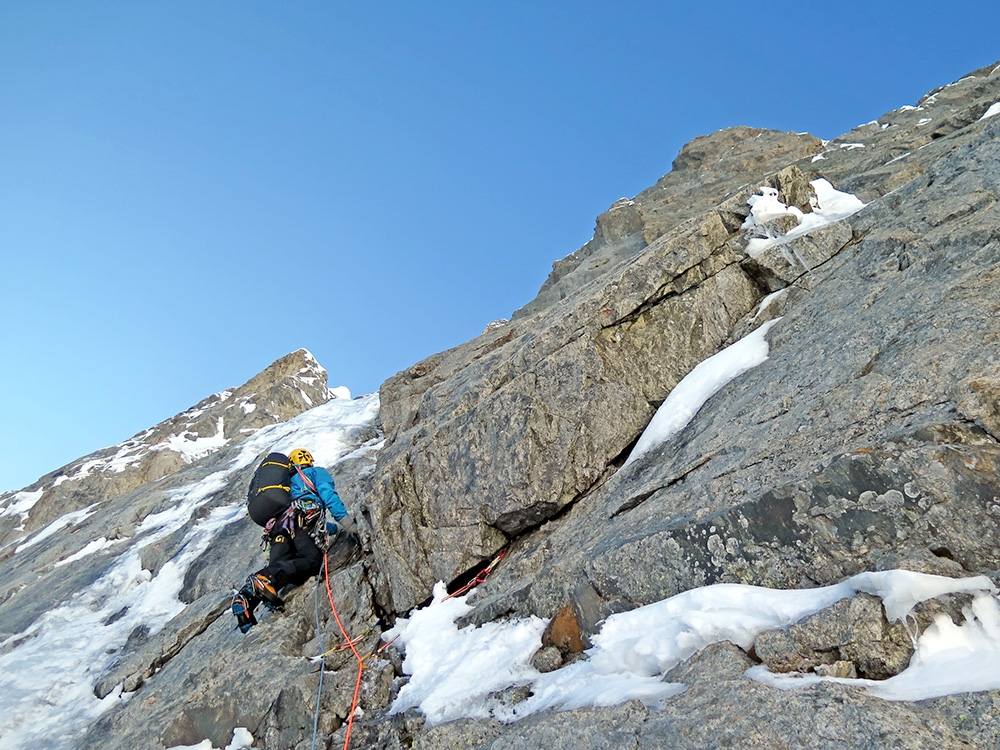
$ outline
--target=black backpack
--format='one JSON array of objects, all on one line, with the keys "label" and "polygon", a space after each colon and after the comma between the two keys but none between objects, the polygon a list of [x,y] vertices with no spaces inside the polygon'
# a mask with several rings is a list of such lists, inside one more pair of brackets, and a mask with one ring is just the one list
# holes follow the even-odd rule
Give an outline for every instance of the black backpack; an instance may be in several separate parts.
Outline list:
[{"label": "black backpack", "polygon": [[282,515],[291,504],[290,483],[292,468],[289,458],[282,453],[272,452],[266,456],[255,472],[249,487],[247,499],[248,512],[254,522],[263,527],[272,519]]}]

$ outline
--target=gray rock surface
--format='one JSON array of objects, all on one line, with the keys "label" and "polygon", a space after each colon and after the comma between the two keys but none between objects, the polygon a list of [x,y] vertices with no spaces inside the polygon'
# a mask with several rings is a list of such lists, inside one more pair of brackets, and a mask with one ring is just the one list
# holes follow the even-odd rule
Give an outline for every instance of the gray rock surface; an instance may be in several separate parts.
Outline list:
[{"label": "gray rock surface", "polygon": [[[371,499],[375,592],[386,609],[406,610],[438,578],[450,580],[509,543],[509,555],[478,592],[468,624],[527,613],[549,618],[568,605],[588,612],[592,633],[603,616],[710,583],[735,582],[784,587],[828,584],[864,570],[900,567],[952,576],[994,571],[1000,559],[998,453],[998,269],[1000,262],[1000,122],[978,119],[1000,95],[1000,75],[987,68],[920,101],[921,110],[901,109],[826,145],[821,159],[803,158],[772,175],[744,175],[742,190],[716,196],[715,207],[682,221],[633,254],[572,286],[564,273],[558,301],[546,298],[507,326],[421,363],[383,385],[383,420],[389,437]],[[890,706],[830,685],[786,695],[737,679],[724,686],[691,688],[645,724],[634,746],[706,747],[965,746],[981,741],[938,711],[942,701]],[[675,439],[622,470],[619,464],[657,405],[695,363],[779,314],[783,320],[769,333],[770,359],[724,388]],[[806,181],[822,176],[870,204],[854,216],[795,241],[795,252],[749,258],[740,225],[747,214],[746,199],[763,183],[802,199],[797,169]],[[531,717],[482,747],[529,735],[538,743],[572,748],[584,740],[568,731],[557,717]],[[849,651],[836,668],[863,663],[868,674],[898,670],[903,650],[886,655]],[[706,706],[719,702],[773,718],[751,726],[725,711],[718,722],[705,721]],[[593,729],[601,722],[595,709],[564,723]],[[763,296],[781,289],[785,293],[759,316]],[[619,236],[635,230],[635,217],[615,223]]]},{"label": "gray rock surface", "polygon": [[772,672],[815,672],[826,675],[879,680],[888,678],[900,673],[908,666],[914,650],[910,632],[904,624],[886,620],[880,599],[866,594],[860,594],[852,598],[843,600],[823,611],[793,624],[786,630],[760,633],[754,641],[753,652]]},{"label": "gray rock surface", "polygon": [[[662,544],[678,544],[685,524],[748,503],[769,506],[768,492],[787,492],[849,451],[893,451],[907,443],[912,458],[953,442],[946,433],[987,426],[996,405],[985,395],[997,377],[994,353],[987,345],[997,334],[992,305],[997,248],[996,119],[972,120],[960,129],[934,137],[905,111],[888,115],[887,128],[868,126],[865,148],[830,148],[822,160],[802,159],[772,176],[740,175],[747,187],[661,235],[643,250],[544,310],[426,360],[384,383],[381,394],[387,445],[379,455],[378,480],[366,505],[375,533],[372,545],[377,596],[387,610],[402,612],[423,599],[434,581],[455,578],[515,539],[528,549],[541,544],[563,574],[533,586],[544,601],[528,610],[549,617],[584,580],[604,597],[635,604],[719,578],[711,565],[699,573],[686,562],[660,584],[615,581],[651,554],[671,567]],[[740,226],[749,211],[745,200],[766,182],[801,195],[803,179],[847,173],[872,202],[852,217],[795,241],[807,264],[793,269],[782,258],[747,258]],[[677,440],[620,473],[616,468],[661,401],[696,364],[775,314],[786,316],[770,333],[771,359],[722,391]],[[947,88],[949,104],[922,102],[928,116],[961,102],[969,119],[1000,96],[1000,75],[979,75]],[[782,586],[830,580],[870,561],[871,552],[849,544],[844,553],[852,562],[835,570],[756,577]],[[760,300],[776,288],[789,291],[758,318]],[[989,435],[984,443],[967,448],[990,455],[996,442]],[[911,159],[893,155],[901,143],[916,150]],[[558,517],[558,528],[541,526]]]}]

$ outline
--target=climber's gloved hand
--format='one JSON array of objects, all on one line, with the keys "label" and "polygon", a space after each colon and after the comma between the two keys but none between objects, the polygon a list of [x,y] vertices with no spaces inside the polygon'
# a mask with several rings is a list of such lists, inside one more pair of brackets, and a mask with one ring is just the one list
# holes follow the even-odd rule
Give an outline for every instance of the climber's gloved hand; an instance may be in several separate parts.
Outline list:
[{"label": "climber's gloved hand", "polygon": [[336,521],[340,529],[345,533],[352,535],[357,536],[357,525],[351,515],[346,515]]}]

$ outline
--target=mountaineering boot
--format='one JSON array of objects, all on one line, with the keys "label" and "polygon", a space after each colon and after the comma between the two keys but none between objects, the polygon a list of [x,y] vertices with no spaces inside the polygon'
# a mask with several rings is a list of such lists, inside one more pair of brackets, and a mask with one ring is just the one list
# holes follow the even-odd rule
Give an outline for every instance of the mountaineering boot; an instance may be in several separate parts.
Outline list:
[{"label": "mountaineering boot", "polygon": [[234,594],[232,606],[232,611],[237,620],[237,626],[242,633],[247,633],[251,627],[258,624],[253,612],[259,599],[251,593],[246,592],[247,586]]},{"label": "mountaineering boot", "polygon": [[253,594],[264,602],[269,608],[279,610],[283,609],[284,601],[279,597],[275,588],[267,576],[260,574],[255,574],[248,577],[247,584],[244,588],[250,587]]}]

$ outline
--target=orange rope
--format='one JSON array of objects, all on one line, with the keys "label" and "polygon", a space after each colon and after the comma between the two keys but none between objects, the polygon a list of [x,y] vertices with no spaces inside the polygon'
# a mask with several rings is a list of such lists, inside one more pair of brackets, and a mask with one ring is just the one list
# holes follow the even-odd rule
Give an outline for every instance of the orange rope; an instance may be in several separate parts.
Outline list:
[{"label": "orange rope", "polygon": [[358,702],[364,666],[364,661],[344,627],[335,606],[330,583],[328,565],[328,558],[324,553],[324,571],[329,602],[336,621],[345,640],[353,652],[358,662],[358,673],[347,727],[345,740],[343,748],[347,750],[349,746],[354,717]]},{"label": "orange rope", "polygon": [[[357,650],[355,644],[361,640],[361,636],[352,640],[342,623],[334,603],[330,582],[328,564],[328,556],[324,552],[323,563],[326,588],[331,609],[345,641],[330,651],[338,650],[348,645],[358,661],[358,673],[348,722],[343,750],[348,750],[355,712],[357,708],[364,667],[364,659]],[[489,575],[506,554],[506,549],[502,549],[489,565],[472,581],[450,595],[446,599],[461,595],[474,586],[484,582]],[[396,638],[372,653],[377,653],[386,649]]]}]

